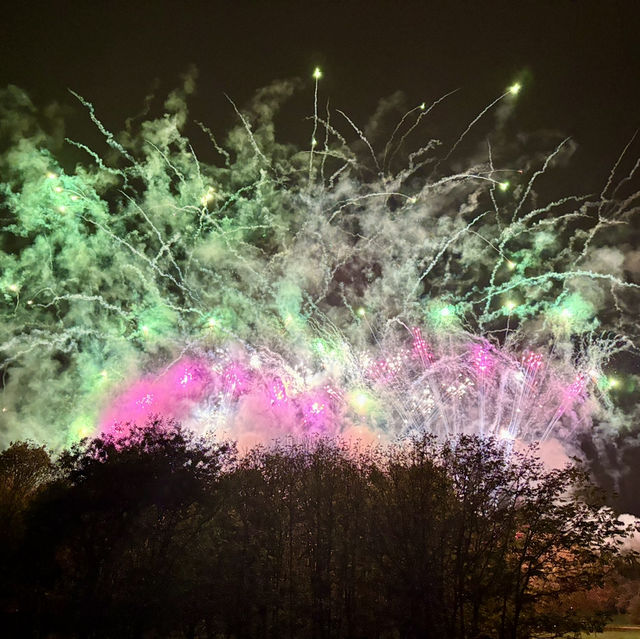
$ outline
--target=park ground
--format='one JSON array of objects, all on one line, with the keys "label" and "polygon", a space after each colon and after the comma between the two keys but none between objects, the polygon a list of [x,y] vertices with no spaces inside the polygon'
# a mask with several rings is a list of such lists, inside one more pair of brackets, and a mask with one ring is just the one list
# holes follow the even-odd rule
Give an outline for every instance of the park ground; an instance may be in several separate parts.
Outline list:
[{"label": "park ground", "polygon": [[640,639],[640,625],[636,625],[630,622],[627,615],[620,615],[615,617],[608,625],[604,632],[592,634],[588,633],[583,634],[583,639]]},{"label": "park ground", "polygon": [[601,633],[583,635],[584,639],[590,638],[591,639],[640,639],[640,627],[636,627],[632,629],[616,630],[606,630]]}]

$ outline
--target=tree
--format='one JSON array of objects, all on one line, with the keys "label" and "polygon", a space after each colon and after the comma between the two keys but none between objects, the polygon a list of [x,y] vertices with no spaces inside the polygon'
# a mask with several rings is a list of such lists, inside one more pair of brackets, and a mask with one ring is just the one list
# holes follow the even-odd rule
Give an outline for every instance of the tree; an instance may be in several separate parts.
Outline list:
[{"label": "tree", "polygon": [[625,529],[578,467],[546,471],[532,448],[514,452],[510,444],[489,438],[466,437],[440,442],[426,436],[392,446],[361,450],[329,438],[259,447],[238,459],[234,447],[195,437],[174,424],[155,421],[122,437],[105,436],[80,443],[51,464],[47,456],[33,447],[16,448],[0,458],[6,512],[21,512],[13,543],[15,570],[6,575],[3,590],[18,612],[6,626],[15,637],[55,635],[61,638],[143,637],[353,639],[443,638],[448,639],[524,639],[572,635],[601,628],[625,589],[614,587],[616,574],[628,574],[624,608],[635,597],[636,561],[620,562],[617,538]]},{"label": "tree", "polygon": [[26,442],[12,443],[8,448],[0,453],[0,609],[4,612],[5,621],[4,625],[11,634],[20,623],[20,597],[25,595],[18,587],[22,570],[18,557],[18,550],[25,533],[25,515],[33,501],[53,477],[54,468],[47,450],[43,447]]},{"label": "tree", "polygon": [[546,603],[600,584],[618,550],[614,539],[624,531],[611,510],[602,506],[602,495],[589,486],[586,474],[574,467],[547,472],[532,449],[517,453],[494,439],[465,436],[439,444],[429,437],[415,439],[411,446],[394,452],[380,478],[375,504],[379,531],[373,555],[379,558],[388,600],[388,618],[401,629],[402,637],[439,636],[454,639],[473,638],[483,633],[501,639],[516,639],[603,626],[603,615],[596,611],[578,618],[569,614],[569,607],[553,612]]},{"label": "tree", "polygon": [[446,443],[441,451],[442,462],[454,484],[461,512],[457,528],[458,540],[455,545],[457,584],[452,607],[457,618],[455,636],[472,637],[480,631],[506,639],[534,636],[558,636],[562,633],[603,627],[603,618],[597,611],[589,617],[575,618],[565,609],[554,615],[544,604],[559,597],[601,585],[613,560],[618,553],[618,541],[625,528],[610,509],[604,506],[604,494],[589,484],[587,473],[574,466],[547,472],[535,454],[535,446],[521,452],[511,451],[500,442],[473,437],[462,437],[452,444]]},{"label": "tree", "polygon": [[150,628],[166,632],[177,627],[190,627],[200,619],[200,610],[194,620],[190,603],[195,579],[189,572],[192,540],[215,509],[216,484],[230,448],[195,439],[177,426],[156,421],[144,428],[131,430],[126,437],[102,437],[79,444],[60,458],[61,479],[51,484],[35,503],[31,513],[23,557],[32,579],[32,590],[39,593],[35,622],[65,632],[72,632],[87,636],[139,636]]}]

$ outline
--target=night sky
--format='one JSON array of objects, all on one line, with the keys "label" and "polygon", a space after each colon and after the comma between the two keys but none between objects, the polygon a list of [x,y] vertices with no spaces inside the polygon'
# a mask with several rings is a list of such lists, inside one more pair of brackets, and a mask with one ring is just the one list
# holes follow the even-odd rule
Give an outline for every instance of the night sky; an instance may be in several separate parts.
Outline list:
[{"label": "night sky", "polygon": [[[308,80],[316,64],[324,69],[322,92],[359,122],[372,113],[379,99],[401,89],[410,105],[428,101],[459,87],[461,92],[447,105],[447,121],[458,127],[518,77],[527,85],[517,114],[523,130],[553,129],[575,138],[582,150],[583,170],[605,173],[638,126],[640,38],[640,6],[634,1],[436,2],[270,2],[44,2],[14,3],[2,13],[0,84],[12,83],[24,88],[38,105],[54,100],[77,107],[66,89],[70,88],[94,103],[107,125],[120,126],[123,120],[140,109],[144,98],[156,85],[160,95],[172,88],[191,64],[199,70],[198,95],[193,104],[193,115],[212,124],[227,123],[232,116],[223,92],[241,104],[258,88],[276,79],[298,77]],[[293,120],[289,124],[293,136],[301,125]]]},{"label": "night sky", "polygon": [[[317,66],[322,67],[321,100],[348,113],[355,122],[365,123],[381,99],[401,90],[409,108],[460,88],[436,117],[439,134],[452,141],[476,114],[516,80],[524,84],[514,119],[519,131],[554,131],[571,137],[578,146],[561,191],[574,193],[583,183],[597,190],[640,124],[640,3],[632,1],[472,2],[235,2],[16,2],[0,15],[0,85],[14,84],[25,90],[39,108],[54,101],[65,106],[67,134],[90,144],[99,138],[84,109],[66,89],[73,90],[94,104],[99,118],[110,130],[120,130],[127,118],[142,111],[145,96],[155,92],[157,110],[168,92],[180,84],[180,77],[194,65],[198,72],[197,92],[190,102],[190,117],[223,132],[236,118],[225,94],[242,106],[258,89],[277,79],[301,78],[302,86],[277,121],[279,137],[296,142],[308,139],[313,90],[312,71]],[[620,483],[623,509],[640,513],[640,502],[635,492],[638,447],[628,455]]]}]

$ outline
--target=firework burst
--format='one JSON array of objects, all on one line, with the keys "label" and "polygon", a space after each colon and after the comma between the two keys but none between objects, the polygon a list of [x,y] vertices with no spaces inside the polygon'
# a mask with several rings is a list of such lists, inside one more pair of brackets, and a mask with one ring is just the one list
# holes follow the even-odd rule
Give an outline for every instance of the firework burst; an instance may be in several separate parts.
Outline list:
[{"label": "firework burst", "polygon": [[[26,96],[12,89],[3,94],[3,112],[21,125],[9,137],[2,158],[5,239],[0,257],[2,294],[2,440],[28,436],[59,447],[101,429],[112,430],[159,415],[178,419],[191,427],[265,439],[292,434],[362,431],[390,437],[425,429],[443,436],[474,431],[527,440],[563,437],[598,422],[621,423],[624,417],[612,400],[611,359],[633,347],[639,276],[631,235],[639,197],[633,186],[637,163],[623,175],[624,153],[598,194],[543,198],[573,147],[569,140],[557,140],[546,155],[517,151],[505,123],[522,87],[514,84],[480,112],[447,144],[425,137],[424,126],[452,95],[407,110],[381,145],[374,124],[361,127],[342,112],[319,114],[318,95],[322,72],[315,73],[311,142],[306,150],[276,141],[273,119],[282,102],[294,92],[295,83],[278,83],[260,92],[246,109],[235,108],[239,123],[220,144],[209,127],[200,124],[217,156],[204,163],[186,136],[188,82],[165,101],[163,116],[115,135],[107,131],[88,102],[77,96],[102,134],[108,149],[100,154],[79,142],[66,140],[87,157],[67,171],[55,160],[55,138],[45,135]],[[463,160],[476,126],[496,113],[495,133],[475,145]]]}]

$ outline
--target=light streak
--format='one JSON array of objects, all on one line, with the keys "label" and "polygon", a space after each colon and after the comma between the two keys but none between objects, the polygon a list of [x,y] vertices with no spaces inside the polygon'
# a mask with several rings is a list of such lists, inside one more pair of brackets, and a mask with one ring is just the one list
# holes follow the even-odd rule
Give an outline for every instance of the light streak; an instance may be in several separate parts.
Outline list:
[{"label": "light streak", "polygon": [[[344,132],[318,113],[318,87],[323,72],[316,67],[308,151],[275,139],[274,117],[279,104],[295,87],[286,83],[275,85],[242,110],[229,100],[238,121],[221,146],[203,124],[220,165],[199,160],[176,115],[149,121],[122,135],[107,131],[89,102],[75,94],[111,150],[105,158],[82,143],[68,141],[87,155],[73,174],[63,171],[52,152],[43,155],[45,132],[13,146],[4,189],[7,239],[0,251],[1,350],[4,437],[35,436],[59,447],[87,434],[128,422],[143,423],[153,412],[182,421],[194,430],[218,429],[240,435],[250,426],[264,439],[291,434],[342,433],[361,426],[388,438],[422,429],[445,437],[469,431],[522,440],[570,437],[575,427],[621,410],[614,405],[629,385],[618,377],[602,377],[612,358],[639,338],[635,315],[640,287],[623,269],[624,250],[616,247],[620,224],[631,233],[639,195],[627,193],[637,162],[616,187],[628,144],[597,195],[574,195],[546,200],[540,186],[567,148],[569,140],[559,140],[548,154],[497,164],[501,153],[489,143],[489,160],[455,158],[456,171],[446,176],[441,172],[481,118],[500,101],[521,91],[517,82],[472,118],[442,158],[436,140],[418,140],[422,119],[451,94],[408,110],[383,138],[372,125],[358,126],[342,110]],[[401,151],[408,166],[394,169]]]}]

